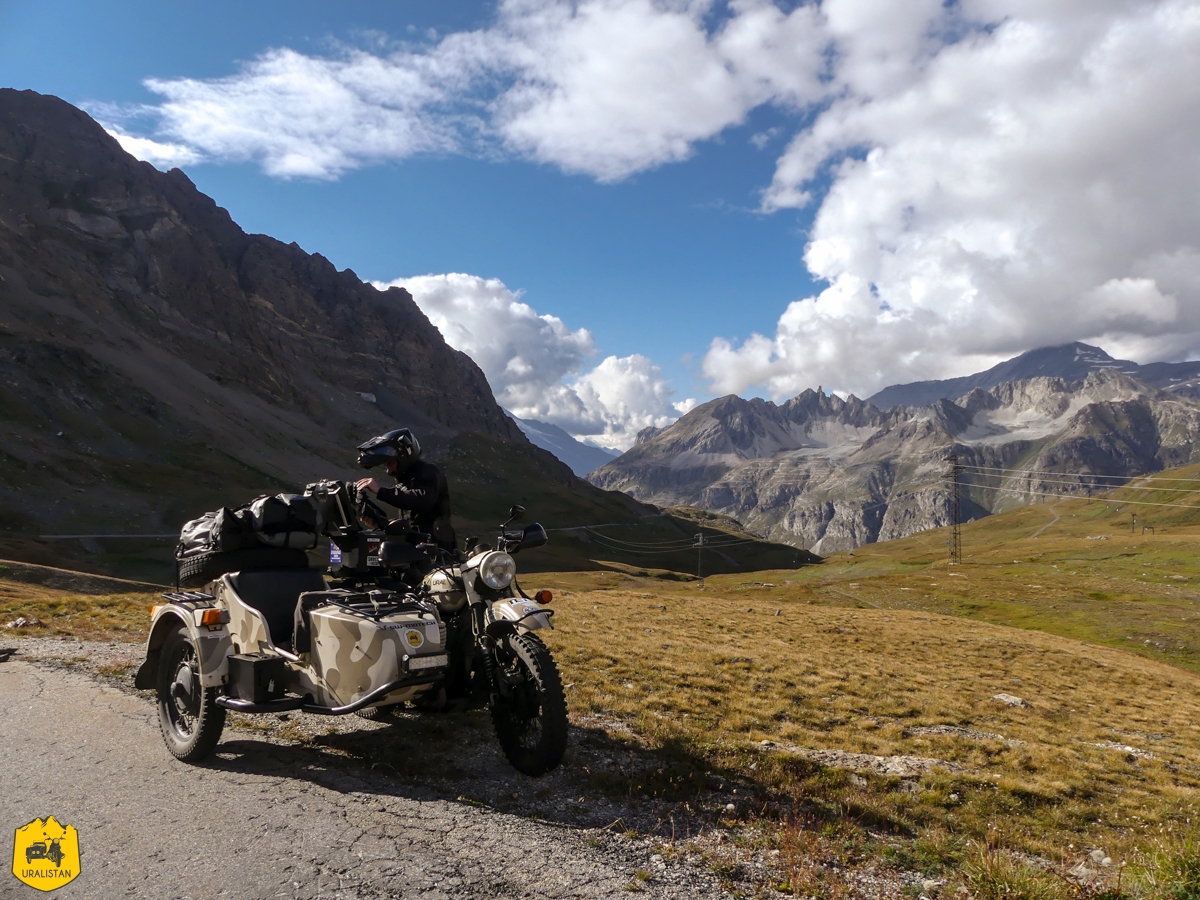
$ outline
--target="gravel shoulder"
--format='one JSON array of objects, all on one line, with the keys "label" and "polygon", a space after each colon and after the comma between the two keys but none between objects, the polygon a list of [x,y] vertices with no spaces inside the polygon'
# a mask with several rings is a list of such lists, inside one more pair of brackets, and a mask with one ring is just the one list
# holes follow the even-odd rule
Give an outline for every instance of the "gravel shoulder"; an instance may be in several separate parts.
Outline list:
[{"label": "gravel shoulder", "polygon": [[[215,757],[200,767],[176,763],[163,748],[150,695],[129,689],[130,667],[140,661],[141,645],[38,639],[0,640],[0,745],[9,764],[0,769],[0,825],[8,830],[49,814],[78,828],[83,859],[79,878],[55,892],[60,897],[442,898],[613,897],[634,890],[652,898],[714,898],[726,895],[697,852],[663,855],[655,840],[624,835],[620,808],[605,801],[576,802],[577,762],[542,780],[515,775],[495,747],[485,715],[473,714],[375,723],[352,717],[232,717]],[[6,873],[0,896],[37,896]],[[589,733],[585,728],[570,751],[576,757]]]}]

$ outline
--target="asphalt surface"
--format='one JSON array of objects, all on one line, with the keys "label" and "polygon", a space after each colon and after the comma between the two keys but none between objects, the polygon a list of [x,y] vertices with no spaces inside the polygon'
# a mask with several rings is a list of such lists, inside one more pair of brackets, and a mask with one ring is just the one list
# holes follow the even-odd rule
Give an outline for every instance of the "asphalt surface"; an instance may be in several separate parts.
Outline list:
[{"label": "asphalt surface", "polygon": [[[53,816],[78,830],[81,853],[80,876],[50,896],[65,898],[439,898],[577,898],[628,897],[631,889],[649,898],[721,897],[720,890],[701,867],[650,860],[651,849],[604,832],[547,823],[461,802],[424,796],[418,784],[336,761],[307,748],[227,730],[216,755],[200,767],[175,762],[164,749],[154,707],[148,700],[65,668],[33,664],[0,648],[0,832],[7,836],[36,817]],[[8,870],[12,837],[3,837],[0,899],[48,896],[19,882]]]}]

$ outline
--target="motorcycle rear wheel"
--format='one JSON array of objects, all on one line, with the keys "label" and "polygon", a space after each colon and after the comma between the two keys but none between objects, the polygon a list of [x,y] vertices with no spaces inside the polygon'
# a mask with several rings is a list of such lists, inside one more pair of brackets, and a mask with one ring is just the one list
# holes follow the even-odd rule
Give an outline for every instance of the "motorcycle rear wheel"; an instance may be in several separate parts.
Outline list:
[{"label": "motorcycle rear wheel", "polygon": [[216,704],[217,689],[202,687],[196,650],[184,626],[180,625],[166,636],[159,658],[157,689],[160,726],[168,750],[178,759],[185,762],[196,762],[208,756],[217,744],[225,724],[226,710]]},{"label": "motorcycle rear wheel", "polygon": [[522,680],[510,686],[508,695],[498,694],[490,707],[493,724],[503,752],[513,767],[523,774],[534,777],[543,775],[558,767],[566,750],[568,724],[565,696],[557,667],[549,651],[542,642],[532,635],[513,633],[501,639],[498,649],[498,665],[511,675],[523,676]]}]

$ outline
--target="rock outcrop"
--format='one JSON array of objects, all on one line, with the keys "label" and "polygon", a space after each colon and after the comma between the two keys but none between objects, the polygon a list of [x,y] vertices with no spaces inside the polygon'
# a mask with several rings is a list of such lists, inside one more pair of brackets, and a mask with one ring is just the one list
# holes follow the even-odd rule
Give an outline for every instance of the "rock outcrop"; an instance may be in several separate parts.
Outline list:
[{"label": "rock outcrop", "polygon": [[706,403],[589,476],[592,483],[660,505],[690,505],[733,517],[763,536],[825,553],[903,536],[950,523],[945,459],[952,448],[965,465],[1009,472],[968,469],[965,518],[977,517],[1068,491],[1083,494],[1116,476],[1129,477],[1200,460],[1200,401],[1154,387],[1111,368],[1099,368],[1078,382],[1055,378],[1034,378],[973,390],[954,401],[939,399],[926,406],[881,410],[852,396],[845,400],[809,390],[780,405],[730,396]]}]

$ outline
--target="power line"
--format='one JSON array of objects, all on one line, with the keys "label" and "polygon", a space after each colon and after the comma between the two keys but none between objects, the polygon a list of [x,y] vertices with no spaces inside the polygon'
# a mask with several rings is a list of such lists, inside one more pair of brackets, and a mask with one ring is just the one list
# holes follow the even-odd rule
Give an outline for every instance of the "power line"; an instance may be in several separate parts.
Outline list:
[{"label": "power line", "polygon": [[695,539],[678,539],[667,541],[633,542],[623,540],[606,535],[596,533],[593,536],[599,539],[621,544],[638,547],[645,547],[660,546],[665,547],[669,545],[687,546],[689,547],[693,545]]},{"label": "power line", "polygon": [[[1162,492],[1193,494],[1200,494],[1200,489],[1177,488],[1171,487],[1147,487],[1135,485],[1114,485],[1090,484],[1045,477],[1033,472],[1028,473],[1030,481],[1036,481],[1042,484],[1049,484],[1090,489],[1097,489],[1106,492],[1111,492],[1125,490],[1161,493]],[[988,485],[975,483],[967,485],[985,490],[993,490]],[[1019,480],[1014,475],[1002,479],[1006,481],[1014,481]]]},{"label": "power line", "polygon": [[[1200,483],[1200,478],[1176,478],[1154,475],[1132,475],[1128,476],[1116,475],[1103,475],[1087,473],[1048,472],[1045,474],[1068,477],[1077,477],[1117,479],[1124,479],[1128,480],[1141,479],[1190,483]],[[996,472],[1006,472],[1030,475],[1037,474],[1035,470],[981,466],[962,463],[962,468],[967,469]]]},{"label": "power line", "polygon": [[[1178,508],[1195,510],[1200,511],[1200,504],[1182,504],[1160,503],[1148,501],[1126,500],[1111,498],[1092,498],[1100,502],[1116,504],[1119,506],[1132,505]],[[1003,493],[1023,495],[1052,497],[1062,500],[1081,500],[1090,499],[1071,495],[1039,491],[1003,488],[983,488],[999,493]]]}]

